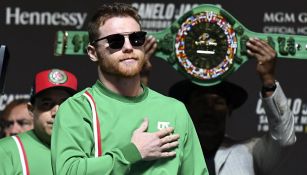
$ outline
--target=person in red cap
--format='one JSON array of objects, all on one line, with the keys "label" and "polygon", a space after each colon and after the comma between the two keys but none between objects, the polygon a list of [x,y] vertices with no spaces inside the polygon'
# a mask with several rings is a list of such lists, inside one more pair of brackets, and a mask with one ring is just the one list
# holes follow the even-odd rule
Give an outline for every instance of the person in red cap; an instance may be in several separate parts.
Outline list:
[{"label": "person in red cap", "polygon": [[0,140],[0,174],[22,174],[26,175],[33,174],[42,175],[40,174],[48,175],[52,175],[50,148],[51,135],[55,116],[60,104],[68,98],[77,92],[77,78],[71,73],[65,70],[55,69],[48,69],[40,72],[36,74],[31,92],[30,102],[28,104],[28,110],[33,117],[34,129],[14,136],[4,138]]}]

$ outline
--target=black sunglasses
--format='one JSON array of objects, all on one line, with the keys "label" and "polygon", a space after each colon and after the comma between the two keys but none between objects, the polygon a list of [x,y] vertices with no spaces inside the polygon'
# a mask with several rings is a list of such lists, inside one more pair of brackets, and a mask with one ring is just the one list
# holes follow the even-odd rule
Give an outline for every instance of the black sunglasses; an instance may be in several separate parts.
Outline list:
[{"label": "black sunglasses", "polygon": [[108,36],[97,39],[92,42],[91,45],[93,45],[99,41],[102,40],[107,39],[109,46],[112,49],[121,49],[123,46],[125,42],[125,36],[128,36],[129,40],[131,45],[136,47],[141,46],[145,43],[145,40],[147,32],[142,31],[138,31],[138,32],[116,34],[108,35]]}]

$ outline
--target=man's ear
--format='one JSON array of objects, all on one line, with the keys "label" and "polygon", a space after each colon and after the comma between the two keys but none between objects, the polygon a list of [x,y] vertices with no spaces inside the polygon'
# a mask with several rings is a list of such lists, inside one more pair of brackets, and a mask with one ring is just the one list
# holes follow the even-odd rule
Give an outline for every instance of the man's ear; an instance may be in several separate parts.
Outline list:
[{"label": "man's ear", "polygon": [[34,107],[29,101],[27,104],[27,106],[29,114],[33,117],[33,113]]},{"label": "man's ear", "polygon": [[95,47],[89,44],[87,47],[87,52],[90,58],[93,62],[97,62],[98,60],[96,52]]}]

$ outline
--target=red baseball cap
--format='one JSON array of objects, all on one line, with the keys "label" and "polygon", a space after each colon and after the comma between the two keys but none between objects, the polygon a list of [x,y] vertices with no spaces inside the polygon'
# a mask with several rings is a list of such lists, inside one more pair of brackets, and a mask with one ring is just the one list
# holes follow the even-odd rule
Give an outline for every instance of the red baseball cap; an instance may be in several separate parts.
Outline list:
[{"label": "red baseball cap", "polygon": [[31,99],[32,99],[38,94],[47,89],[57,87],[65,88],[66,89],[73,94],[77,92],[77,79],[75,75],[65,70],[57,69],[49,69],[40,72],[35,75],[34,84],[31,91]]}]

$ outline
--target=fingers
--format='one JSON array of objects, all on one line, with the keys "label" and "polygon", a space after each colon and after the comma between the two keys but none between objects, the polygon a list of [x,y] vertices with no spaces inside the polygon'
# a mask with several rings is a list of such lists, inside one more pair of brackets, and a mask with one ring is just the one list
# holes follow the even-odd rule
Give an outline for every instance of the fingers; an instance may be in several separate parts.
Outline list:
[{"label": "fingers", "polygon": [[166,128],[156,132],[154,133],[160,138],[162,138],[166,136],[166,135],[170,135],[174,130],[175,129],[171,127],[167,127],[169,128]]},{"label": "fingers", "polygon": [[147,51],[149,51],[154,47],[156,47],[157,43],[156,44],[156,39],[151,35],[147,37],[146,36],[145,45],[144,43],[145,51],[149,52]]},{"label": "fingers", "polygon": [[174,141],[174,142],[167,143],[161,146],[161,149],[162,151],[169,150],[169,149],[177,147],[179,144],[179,142],[178,141]]},{"label": "fingers", "polygon": [[276,52],[275,51],[268,43],[264,41],[259,39],[260,38],[250,38],[248,42],[246,44],[248,48],[248,50],[247,50],[249,55],[252,56],[257,57],[255,56],[270,57],[274,57],[276,56]]},{"label": "fingers", "polygon": [[161,158],[173,157],[177,154],[176,153],[175,151],[170,151],[172,152],[162,152],[161,154]]},{"label": "fingers", "polygon": [[248,55],[257,59],[258,65],[261,65],[265,63],[271,62],[275,60],[276,54],[275,50],[266,42],[257,38],[250,38],[246,45],[248,49],[247,51]]},{"label": "fingers", "polygon": [[166,136],[163,138],[161,138],[161,150],[163,151],[171,149],[177,147],[179,144],[178,140],[180,136],[178,135],[180,134],[174,134],[172,135]]},{"label": "fingers", "polygon": [[262,53],[273,53],[274,51],[274,50],[268,43],[263,40],[261,40],[258,38],[250,38],[248,42],[247,41],[247,45],[251,52]]},{"label": "fingers", "polygon": [[161,153],[160,157],[164,158],[171,157],[175,156],[176,154],[176,152],[174,151],[166,151],[172,149],[176,147],[178,147],[179,143],[178,138],[179,140],[179,135],[177,134],[175,135],[173,135],[167,136],[162,139],[161,139],[164,144],[161,147]]},{"label": "fingers", "polygon": [[148,118],[144,118],[144,120],[138,129],[135,130],[135,132],[145,132],[148,128]]},{"label": "fingers", "polygon": [[161,140],[160,144],[161,142],[161,151],[163,151],[171,149],[177,147],[179,144],[178,139],[180,138],[179,134],[170,134],[172,135],[168,135],[162,138],[161,138],[160,142]]},{"label": "fingers", "polygon": [[179,139],[179,134],[173,134],[171,135],[166,136],[162,138],[161,139],[161,143],[162,145],[176,141]]},{"label": "fingers", "polygon": [[157,47],[157,43],[155,38],[154,37],[150,35],[150,36],[147,37],[145,41],[144,47],[147,60],[148,58],[149,60],[151,56],[155,51]]}]

